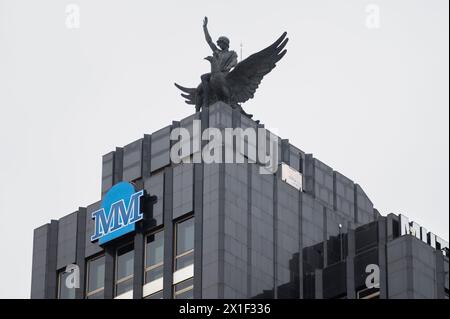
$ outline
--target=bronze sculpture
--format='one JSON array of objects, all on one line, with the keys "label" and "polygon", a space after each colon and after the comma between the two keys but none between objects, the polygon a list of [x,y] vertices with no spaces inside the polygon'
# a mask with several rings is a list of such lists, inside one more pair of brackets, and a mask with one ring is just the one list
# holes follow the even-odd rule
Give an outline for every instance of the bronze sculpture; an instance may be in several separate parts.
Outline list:
[{"label": "bronze sculpture", "polygon": [[175,86],[185,93],[180,95],[186,99],[185,103],[194,105],[197,112],[203,107],[207,107],[212,104],[218,101],[222,101],[228,104],[234,108],[238,108],[241,112],[251,117],[251,115],[245,113],[240,105],[253,97],[263,77],[275,67],[277,62],[286,54],[287,50],[284,49],[288,41],[286,31],[270,46],[250,56],[237,64],[237,54],[233,51],[229,49],[229,40],[225,37],[220,37],[217,42],[217,47],[212,41],[207,28],[208,19],[205,17],[203,25],[206,40],[213,52],[212,56],[204,58],[209,61],[211,65],[211,72],[201,76],[201,84],[196,88],[186,88],[175,83]]}]

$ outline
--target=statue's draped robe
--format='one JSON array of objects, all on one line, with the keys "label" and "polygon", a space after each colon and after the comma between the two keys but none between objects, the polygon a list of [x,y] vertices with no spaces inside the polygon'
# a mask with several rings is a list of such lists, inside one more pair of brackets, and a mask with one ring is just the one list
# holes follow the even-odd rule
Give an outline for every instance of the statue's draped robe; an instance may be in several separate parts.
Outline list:
[{"label": "statue's draped robe", "polygon": [[227,73],[235,66],[237,65],[237,56],[236,52],[232,51],[215,51],[213,54],[214,58],[217,59],[217,62],[220,70]]}]

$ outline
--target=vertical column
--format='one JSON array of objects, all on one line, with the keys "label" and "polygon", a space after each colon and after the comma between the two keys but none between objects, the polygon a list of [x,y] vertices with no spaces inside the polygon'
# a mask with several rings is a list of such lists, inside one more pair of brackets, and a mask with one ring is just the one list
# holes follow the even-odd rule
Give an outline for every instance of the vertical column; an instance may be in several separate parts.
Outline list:
[{"label": "vertical column", "polygon": [[396,238],[397,235],[398,237],[398,218],[396,215],[392,214],[389,214],[386,216],[387,224],[386,234],[387,233],[386,241],[389,242]]},{"label": "vertical column", "polygon": [[380,281],[380,299],[388,299],[387,274],[387,253],[386,249],[387,227],[387,218],[382,217],[377,220],[378,226],[378,264],[380,272],[379,271]]},{"label": "vertical column", "polygon": [[312,154],[306,154],[305,157],[305,188],[304,186],[305,192],[306,192],[315,198],[315,168],[314,159]]},{"label": "vertical column", "polygon": [[[202,282],[203,242],[203,195],[204,191],[203,187],[204,173],[204,167],[202,159],[200,163],[194,163],[194,224],[194,278],[194,289],[193,293],[196,300],[202,298]],[[209,127],[209,109],[207,108],[202,109],[200,114],[201,126],[201,130],[199,138],[201,140],[201,135],[204,130]],[[199,153],[207,142],[208,141],[201,141],[200,146]]]},{"label": "vertical column", "polygon": [[222,147],[222,155],[223,153],[222,163],[219,163],[219,198],[218,227],[219,231],[218,238],[218,250],[219,248],[218,257],[219,261],[218,268],[218,299],[224,299],[224,264],[225,256],[224,258],[225,245],[224,241],[225,231],[225,166],[224,162],[225,150],[223,145]]},{"label": "vertical column", "polygon": [[105,193],[106,193],[109,188],[111,188],[114,182],[113,180],[114,178],[114,151],[109,153],[102,156],[102,177],[101,192],[102,198]]},{"label": "vertical column", "polygon": [[58,225],[58,221],[52,219],[51,223],[46,224],[34,230],[33,247],[32,275],[31,290],[31,299],[52,299],[57,297],[57,287],[58,285],[56,267],[57,267],[57,247]]},{"label": "vertical column", "polygon": [[172,299],[173,271],[173,258],[174,252],[173,237],[174,239],[173,232],[174,230],[172,218],[173,218],[172,210],[173,202],[173,167],[167,167],[164,171],[164,209],[163,207],[164,215],[164,264],[163,287],[163,299]]},{"label": "vertical column", "polygon": [[337,180],[336,173],[337,172],[333,171],[333,209],[336,210],[337,210]]},{"label": "vertical column", "polygon": [[[223,299],[225,295],[225,255],[225,190],[225,151],[226,153],[225,145],[222,145],[222,158],[221,163],[218,164],[219,170],[219,194],[218,198],[219,202],[218,211],[218,285],[217,283],[218,289],[217,293],[218,299]],[[234,123],[236,123],[236,116],[233,117],[233,113],[232,114],[232,126],[234,117]],[[219,128],[224,128],[224,124],[220,123]]]},{"label": "vertical column", "polygon": [[444,265],[444,257],[441,251],[437,250],[433,253],[435,254],[436,262],[435,261],[436,267],[436,272],[435,291],[436,289],[435,297],[438,299],[446,299],[445,292],[445,290],[446,284],[448,288],[448,281],[447,283],[444,281],[448,280],[448,274],[447,277],[445,272]]},{"label": "vertical column", "polygon": [[404,257],[406,260],[407,265],[406,268],[406,278],[407,276],[406,285],[406,289],[407,299],[413,299],[414,297],[414,286],[413,265],[413,255],[412,240],[409,238],[407,238],[406,243],[406,251]]},{"label": "vertical column", "polygon": [[303,300],[304,293],[303,288],[304,290],[304,284],[303,265],[303,213],[303,206],[302,204],[303,200],[303,196],[302,192],[299,192],[299,245],[299,298]]},{"label": "vertical column", "polygon": [[278,281],[278,273],[277,269],[278,263],[277,249],[278,239],[277,241],[278,233],[278,182],[279,170],[273,177],[274,179],[273,186],[273,275],[274,289],[273,298],[276,299],[278,298],[278,289],[277,285]]},{"label": "vertical column", "polygon": [[142,162],[141,160],[142,166],[142,178],[145,179],[145,178],[150,176],[151,168],[150,164],[151,160],[151,135],[147,134],[144,134],[142,150]]},{"label": "vertical column", "polygon": [[58,224],[58,220],[52,220],[49,227],[49,231],[47,239],[47,261],[45,279],[45,299],[53,299],[57,298],[58,282],[57,266],[57,262]]},{"label": "vertical column", "polygon": [[281,142],[281,162],[283,162],[287,164],[288,165],[290,165],[290,149],[289,140],[287,139],[282,139]]},{"label": "vertical column", "polygon": [[116,148],[116,150],[107,154],[102,157],[102,184],[101,191],[102,197],[113,185],[122,180],[123,174],[123,148]]},{"label": "vertical column", "polygon": [[324,268],[328,266],[328,252],[327,254],[328,248],[328,244],[327,221],[327,209],[324,205],[323,208],[323,266]]},{"label": "vertical column", "polygon": [[354,184],[354,189],[353,187],[354,193],[354,224],[357,225],[358,223],[358,203],[357,188],[357,184]]},{"label": "vertical column", "polygon": [[346,276],[347,298],[350,299],[356,299],[355,284],[355,277],[354,279],[355,271],[354,265],[355,253],[355,233],[354,229],[350,229],[351,222],[348,223],[347,242],[347,249],[348,253],[346,259]]},{"label": "vertical column", "polygon": [[195,222],[194,229],[194,291],[193,291],[195,299],[202,299],[202,264],[203,244],[202,246],[203,238],[203,163],[195,163],[194,167],[194,224]]},{"label": "vertical column", "polygon": [[301,154],[299,154],[299,172],[303,174],[301,175],[304,175],[305,169],[305,164],[304,164],[305,162],[303,158],[303,155]]},{"label": "vertical column", "polygon": [[115,261],[115,250],[113,247],[109,246],[110,247],[105,247],[105,270],[104,295],[104,299],[112,299],[114,296],[114,283]]},{"label": "vertical column", "polygon": [[49,230],[50,224],[46,224],[42,226],[34,229],[33,240],[33,246],[32,269],[31,290],[30,299],[40,299],[45,298],[45,280],[47,252],[47,246]]},{"label": "vertical column", "polygon": [[85,281],[86,271],[85,255],[86,225],[86,208],[80,207],[77,214],[77,224],[76,247],[76,263],[80,270],[80,288],[76,289],[75,298],[78,299],[83,299],[85,295],[85,285],[86,279]]},{"label": "vertical column", "polygon": [[254,164],[247,163],[247,204],[247,299],[252,297],[251,293],[252,277],[251,268],[252,270],[252,174],[252,169]]},{"label": "vertical column", "polygon": [[323,274],[323,270],[321,269],[316,269],[315,272],[315,299],[323,299],[323,278],[322,280]]},{"label": "vertical column", "polygon": [[241,126],[241,112],[237,109],[233,109],[232,112],[232,128],[236,128]]},{"label": "vertical column", "polygon": [[134,262],[133,285],[133,299],[142,299],[143,295],[144,275],[144,248],[145,250],[143,223],[139,223],[135,226],[136,230],[134,238]]},{"label": "vertical column", "polygon": [[113,185],[123,180],[123,148],[121,148],[117,147],[114,156],[114,162],[113,181]]}]

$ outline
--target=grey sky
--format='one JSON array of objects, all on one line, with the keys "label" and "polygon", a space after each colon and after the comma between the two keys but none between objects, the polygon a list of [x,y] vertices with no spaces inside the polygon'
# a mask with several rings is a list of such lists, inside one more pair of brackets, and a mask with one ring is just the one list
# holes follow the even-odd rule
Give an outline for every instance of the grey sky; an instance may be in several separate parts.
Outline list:
[{"label": "grey sky", "polygon": [[[360,184],[382,214],[403,213],[445,239],[449,239],[449,185],[448,4],[447,0],[388,0],[216,1],[122,1],[0,0],[0,178],[0,257],[0,298],[29,298],[33,229],[98,200],[100,195],[101,155],[135,140],[194,112],[184,102],[173,85],[174,81],[186,86],[197,86],[200,75],[208,71],[209,63],[202,58],[211,54],[202,34],[202,18],[207,14],[212,37],[227,35],[231,40],[231,47],[238,52],[242,41],[244,57],[264,48],[286,30],[289,36],[288,53],[275,70],[264,79],[254,99],[243,106],[269,128],[277,128],[279,135]],[[80,29],[67,29],[65,8],[70,2],[80,6]],[[380,7],[380,29],[366,28],[366,6],[371,2]]]}]

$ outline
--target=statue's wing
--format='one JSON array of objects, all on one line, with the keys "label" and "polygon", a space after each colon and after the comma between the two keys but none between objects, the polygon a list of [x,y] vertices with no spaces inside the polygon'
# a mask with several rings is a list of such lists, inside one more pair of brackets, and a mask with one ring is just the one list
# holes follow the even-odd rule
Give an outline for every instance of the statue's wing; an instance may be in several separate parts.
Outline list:
[{"label": "statue's wing", "polygon": [[237,64],[235,68],[226,76],[227,82],[231,89],[233,96],[233,101],[237,103],[242,103],[254,97],[255,92],[262,80],[264,76],[270,72],[275,67],[277,62],[286,54],[287,50],[284,49],[288,41],[287,34],[285,31],[281,37],[268,47],[259,52],[254,54]]},{"label": "statue's wing", "polygon": [[174,83],[175,86],[186,94],[182,94],[180,95],[186,99],[185,103],[186,102],[188,104],[194,105],[196,104],[197,96],[197,89],[195,88],[188,88],[181,86],[176,83]]}]

